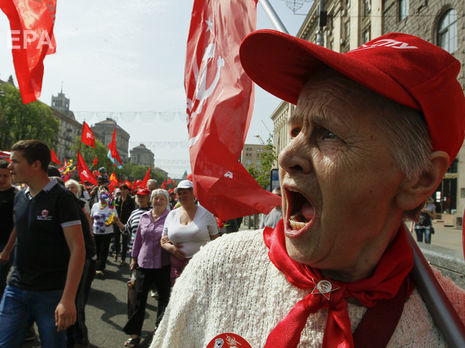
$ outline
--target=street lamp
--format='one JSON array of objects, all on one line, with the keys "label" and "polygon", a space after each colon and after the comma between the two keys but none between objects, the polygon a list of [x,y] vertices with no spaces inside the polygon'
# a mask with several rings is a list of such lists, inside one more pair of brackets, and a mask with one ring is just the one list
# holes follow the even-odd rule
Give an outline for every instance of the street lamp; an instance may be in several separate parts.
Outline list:
[{"label": "street lamp", "polygon": [[257,138],[258,138],[262,145],[265,145],[265,143],[260,135],[258,135],[258,134],[254,136]]}]

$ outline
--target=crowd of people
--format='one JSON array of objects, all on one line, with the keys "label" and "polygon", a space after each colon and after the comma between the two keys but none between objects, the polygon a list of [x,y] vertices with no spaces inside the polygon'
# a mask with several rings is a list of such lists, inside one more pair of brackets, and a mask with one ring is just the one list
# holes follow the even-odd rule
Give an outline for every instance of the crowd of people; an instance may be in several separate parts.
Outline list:
[{"label": "crowd of people", "polygon": [[[122,267],[126,264],[126,257],[130,256],[128,287],[128,320],[122,331],[130,336],[123,346],[134,347],[140,343],[148,292],[154,289],[158,299],[156,327],[161,320],[169,299],[172,286],[194,254],[209,241],[219,236],[217,222],[214,216],[199,204],[195,198],[191,180],[182,180],[171,194],[159,188],[155,179],[148,180],[146,187],[140,187],[133,193],[125,183],[111,192],[103,170],[96,187],[88,187],[74,179],[63,180],[58,169],[50,165],[50,149],[38,140],[23,140],[12,146],[11,162],[0,160],[0,202],[5,225],[0,238],[0,347],[18,347],[29,338],[35,338],[33,323],[37,325],[42,347],[88,346],[89,342],[88,332],[85,322],[85,307],[94,277],[105,279],[105,266],[109,256]],[[6,281],[14,263],[13,271]]]}]

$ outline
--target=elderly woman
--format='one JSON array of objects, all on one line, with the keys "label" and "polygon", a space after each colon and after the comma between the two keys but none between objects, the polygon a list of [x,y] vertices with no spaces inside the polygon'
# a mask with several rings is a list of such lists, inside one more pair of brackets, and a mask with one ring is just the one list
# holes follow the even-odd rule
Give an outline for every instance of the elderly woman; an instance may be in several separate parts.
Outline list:
[{"label": "elderly woman", "polygon": [[140,336],[144,319],[148,292],[154,284],[159,295],[157,318],[156,327],[161,320],[165,309],[169,301],[170,289],[170,276],[169,255],[160,246],[160,241],[162,234],[164,223],[169,211],[168,208],[169,197],[167,191],[162,189],[154,189],[151,194],[152,209],[142,214],[140,218],[132,251],[132,260],[130,266],[131,271],[136,268],[135,293],[135,307],[133,312],[124,328],[124,332],[132,336],[123,344],[128,347],[134,347],[138,345],[140,341]]},{"label": "elderly woman", "polygon": [[[408,240],[409,232],[403,223],[405,217],[415,218],[426,200],[435,190],[463,142],[465,126],[465,96],[456,79],[461,63],[438,47],[413,36],[394,33],[376,39],[351,52],[341,54],[285,34],[267,30],[253,33],[244,39],[240,50],[242,65],[249,76],[260,85],[283,99],[298,104],[289,121],[289,142],[279,156],[283,219],[274,229],[226,235],[222,243],[210,243],[194,257],[173,289],[172,298],[151,347],[207,346],[214,336],[224,333],[237,333],[253,347],[444,347],[449,336],[443,335],[435,324],[410,275],[413,265],[413,253]],[[436,277],[461,318],[465,322],[465,293],[437,272]]]},{"label": "elderly woman", "polygon": [[188,180],[183,180],[177,186],[176,191],[180,205],[180,207],[170,212],[166,220],[163,231],[163,237],[161,240],[161,246],[171,254],[171,280],[172,286],[194,254],[199,251],[201,247],[211,240],[215,239],[219,236],[218,231],[217,223],[213,215],[201,206],[196,204],[194,195],[192,182]]},{"label": "elderly woman", "polygon": [[103,277],[109,250],[110,241],[113,234],[113,224],[117,225],[120,229],[124,229],[124,225],[120,221],[118,217],[117,212],[113,204],[109,191],[103,186],[101,186],[98,191],[98,195],[99,201],[93,205],[90,213],[91,223],[93,233],[96,246],[97,256],[96,275]]}]

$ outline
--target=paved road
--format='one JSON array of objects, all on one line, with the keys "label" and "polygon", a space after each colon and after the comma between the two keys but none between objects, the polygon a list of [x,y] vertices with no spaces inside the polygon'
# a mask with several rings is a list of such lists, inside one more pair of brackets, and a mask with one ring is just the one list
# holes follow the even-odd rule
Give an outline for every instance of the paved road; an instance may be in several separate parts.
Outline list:
[{"label": "paved road", "polygon": [[[444,249],[444,251],[450,256],[458,258],[462,260],[464,259],[464,256],[462,242],[462,230],[454,227],[445,226],[443,221],[439,220],[434,220],[433,225],[436,233],[432,235],[431,246],[437,246]],[[420,247],[425,246],[425,243],[418,243]],[[411,223],[407,226],[411,229]],[[416,241],[416,235],[415,238]]]},{"label": "paved road", "polygon": [[[129,276],[129,269],[128,265],[119,268],[109,257],[108,262],[105,280],[96,278],[93,282],[88,304],[86,308],[86,319],[89,330],[89,336],[92,347],[106,348],[123,347],[123,343],[127,339],[127,335],[121,330],[127,319],[127,291],[126,282]],[[432,238],[432,247],[437,246],[453,257],[459,258],[463,261],[463,254],[461,238],[461,231],[452,227],[445,227],[441,221],[435,221],[434,225],[436,232]],[[146,316],[142,333],[143,339],[142,343],[139,347],[149,347],[156,316],[156,301],[149,296]],[[29,348],[35,346],[32,344],[23,346]],[[428,247],[420,243],[420,247]]]}]

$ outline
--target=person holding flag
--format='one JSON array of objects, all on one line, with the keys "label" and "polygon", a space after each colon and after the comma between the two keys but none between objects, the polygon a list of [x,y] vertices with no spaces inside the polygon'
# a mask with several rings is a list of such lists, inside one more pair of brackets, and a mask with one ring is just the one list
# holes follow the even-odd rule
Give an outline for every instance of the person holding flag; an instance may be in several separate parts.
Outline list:
[{"label": "person holding flag", "polygon": [[[240,60],[248,76],[264,89],[297,106],[289,121],[290,141],[278,156],[283,218],[275,228],[229,234],[204,246],[191,260],[176,283],[163,319],[155,334],[151,347],[206,347],[212,339],[224,333],[233,333],[242,337],[253,347],[349,347],[464,346],[465,292],[437,272],[433,273],[422,259],[415,242],[403,221],[417,218],[425,201],[433,194],[463,144],[465,130],[465,96],[457,78],[462,64],[446,51],[417,37],[405,34],[391,33],[372,40],[349,52],[341,54],[296,37],[271,30],[259,30],[247,36],[240,46]],[[438,299],[445,304],[438,310],[450,312],[446,320],[437,321],[425,305],[434,306]],[[427,301],[425,285],[428,281],[443,295]],[[451,326],[456,328],[452,334],[447,333]]]}]

